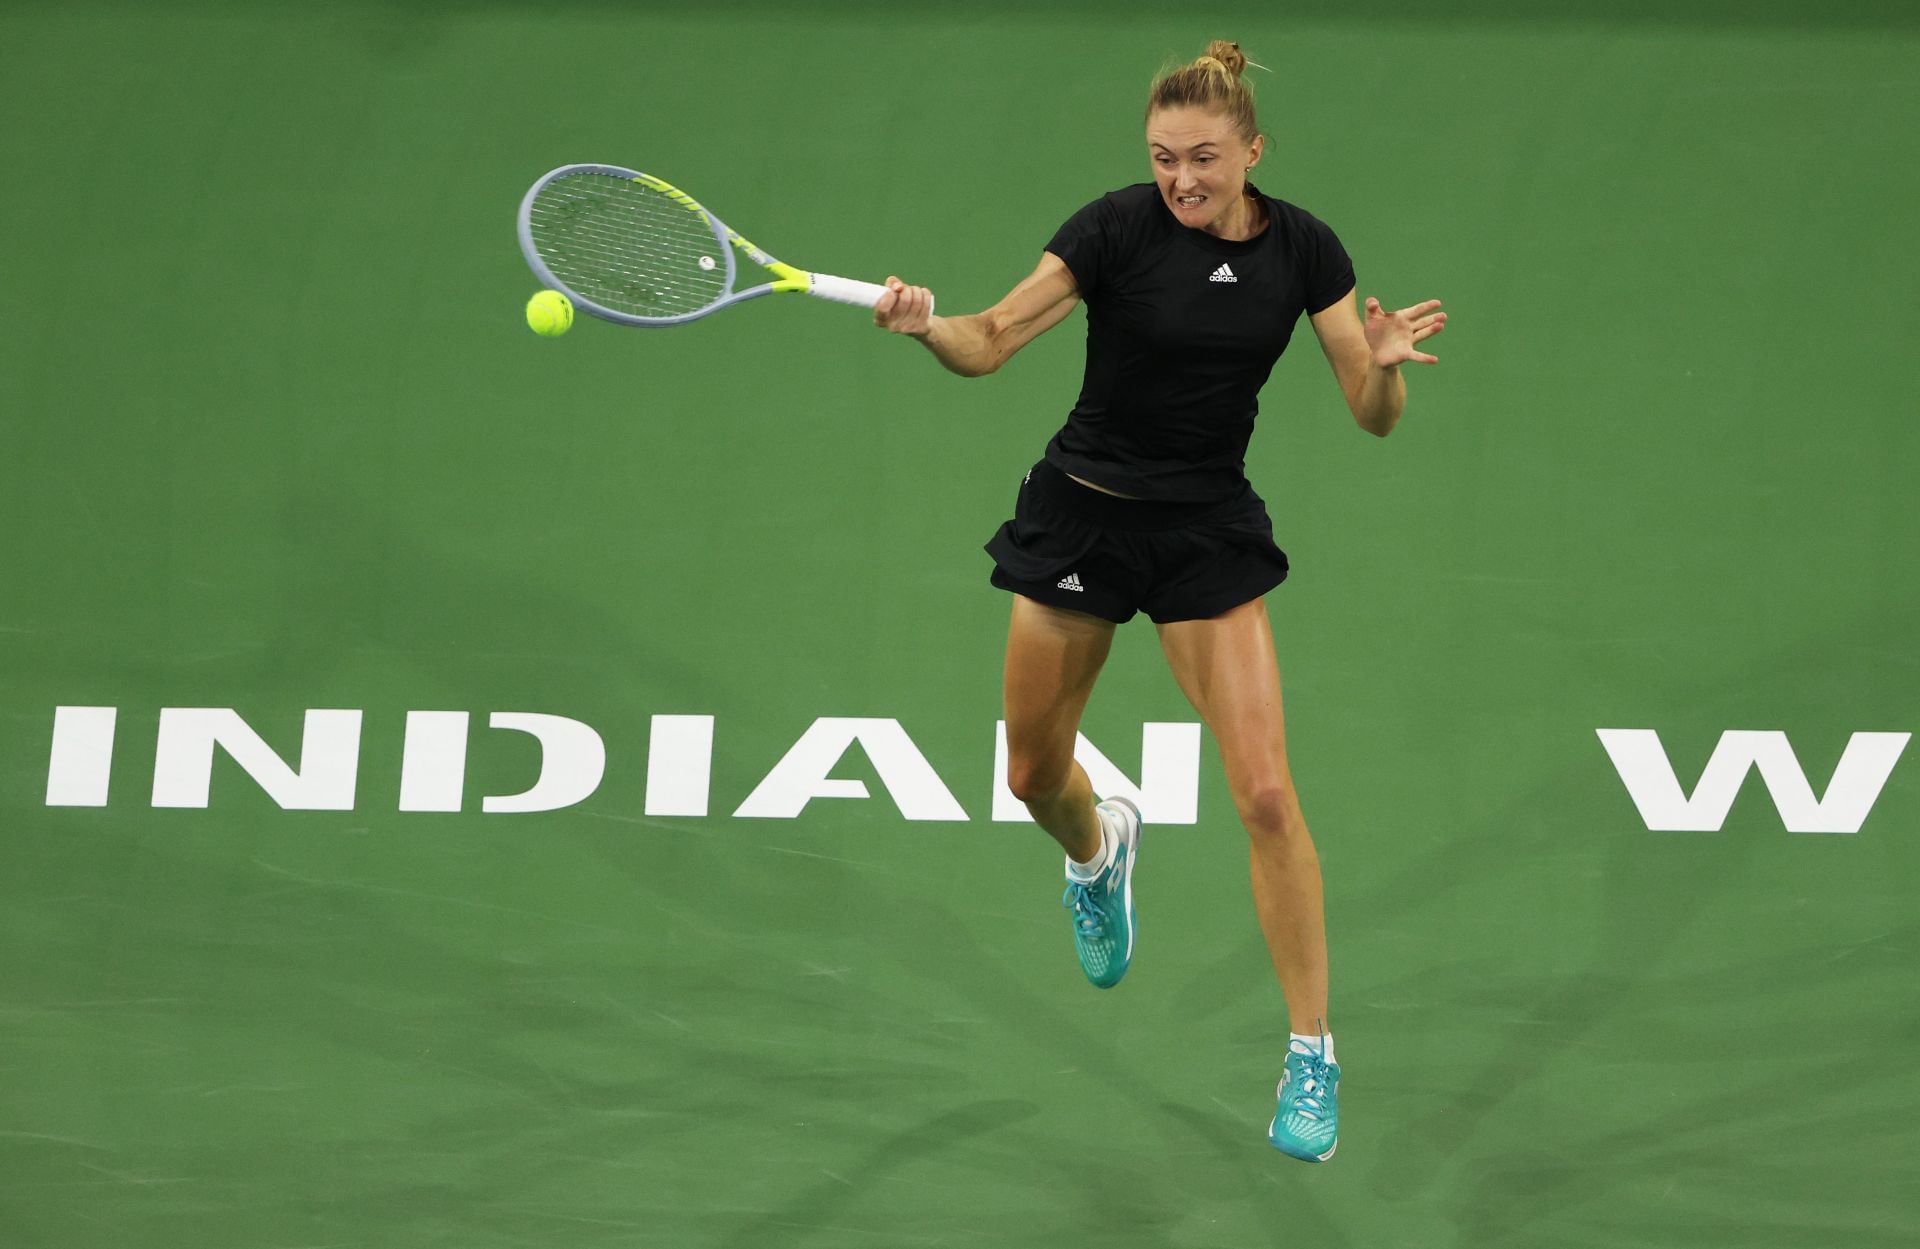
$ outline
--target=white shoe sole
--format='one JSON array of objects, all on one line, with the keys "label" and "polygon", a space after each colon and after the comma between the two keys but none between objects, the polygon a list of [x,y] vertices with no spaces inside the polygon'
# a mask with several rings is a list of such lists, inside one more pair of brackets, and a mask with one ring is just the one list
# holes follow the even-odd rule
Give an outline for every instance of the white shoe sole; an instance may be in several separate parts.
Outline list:
[{"label": "white shoe sole", "polygon": [[1116,797],[1096,804],[1097,808],[1124,809],[1125,815],[1119,833],[1126,849],[1123,891],[1123,898],[1128,928],[1128,944],[1126,956],[1130,965],[1137,933],[1137,920],[1135,914],[1132,887],[1133,872],[1138,860],[1142,820],[1137,806],[1128,798]]},{"label": "white shoe sole", "polygon": [[1272,1137],[1274,1129],[1277,1125],[1277,1115],[1270,1123],[1268,1136],[1269,1144],[1279,1152],[1298,1160],[1320,1163],[1330,1160],[1337,1150],[1337,1138],[1333,1147],[1325,1153],[1310,1159],[1301,1159],[1296,1155],[1287,1152],[1274,1143]]}]

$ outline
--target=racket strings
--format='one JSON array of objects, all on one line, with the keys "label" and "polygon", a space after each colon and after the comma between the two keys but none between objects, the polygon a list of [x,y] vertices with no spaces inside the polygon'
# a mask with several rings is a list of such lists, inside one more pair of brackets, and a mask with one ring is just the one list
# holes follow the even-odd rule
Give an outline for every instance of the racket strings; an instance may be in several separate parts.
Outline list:
[{"label": "racket strings", "polygon": [[537,195],[528,215],[535,248],[559,281],[581,295],[613,310],[639,316],[660,317],[693,313],[710,305],[727,293],[726,260],[705,216],[640,183],[613,174],[583,173],[554,179]]}]

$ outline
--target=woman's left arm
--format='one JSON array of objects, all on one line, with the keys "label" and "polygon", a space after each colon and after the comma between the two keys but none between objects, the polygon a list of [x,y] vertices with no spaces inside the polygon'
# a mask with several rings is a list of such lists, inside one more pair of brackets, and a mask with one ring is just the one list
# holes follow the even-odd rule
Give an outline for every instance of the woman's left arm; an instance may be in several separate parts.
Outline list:
[{"label": "woman's left arm", "polygon": [[1416,350],[1414,345],[1445,329],[1446,317],[1439,300],[1430,300],[1392,313],[1383,309],[1376,298],[1367,297],[1364,323],[1359,316],[1353,292],[1309,318],[1356,422],[1368,432],[1384,438],[1396,426],[1405,404],[1405,385],[1398,366],[1408,361],[1437,365],[1438,357]]}]

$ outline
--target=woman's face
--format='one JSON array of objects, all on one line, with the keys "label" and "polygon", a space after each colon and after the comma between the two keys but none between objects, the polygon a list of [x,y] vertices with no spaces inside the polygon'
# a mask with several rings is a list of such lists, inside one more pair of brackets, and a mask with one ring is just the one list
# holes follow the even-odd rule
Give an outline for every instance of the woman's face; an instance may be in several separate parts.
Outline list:
[{"label": "woman's face", "polygon": [[1182,225],[1206,230],[1235,208],[1243,196],[1248,170],[1258,161],[1264,138],[1257,135],[1250,145],[1239,137],[1227,115],[1190,106],[1159,109],[1149,117],[1146,129],[1150,160],[1162,199]]}]

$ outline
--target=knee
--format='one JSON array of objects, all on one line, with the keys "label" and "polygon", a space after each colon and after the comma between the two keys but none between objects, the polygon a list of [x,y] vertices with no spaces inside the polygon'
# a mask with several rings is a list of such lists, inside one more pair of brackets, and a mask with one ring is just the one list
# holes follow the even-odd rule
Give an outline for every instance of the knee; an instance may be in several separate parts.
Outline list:
[{"label": "knee", "polygon": [[1275,774],[1244,782],[1234,787],[1233,795],[1238,813],[1250,836],[1257,842],[1272,843],[1305,834],[1305,823],[1291,779],[1283,774]]},{"label": "knee", "polygon": [[1047,801],[1059,796],[1066,789],[1071,769],[1071,757],[1060,758],[1014,755],[1009,758],[1007,782],[1009,791],[1022,802],[1028,804]]}]

